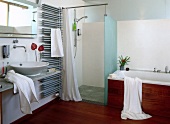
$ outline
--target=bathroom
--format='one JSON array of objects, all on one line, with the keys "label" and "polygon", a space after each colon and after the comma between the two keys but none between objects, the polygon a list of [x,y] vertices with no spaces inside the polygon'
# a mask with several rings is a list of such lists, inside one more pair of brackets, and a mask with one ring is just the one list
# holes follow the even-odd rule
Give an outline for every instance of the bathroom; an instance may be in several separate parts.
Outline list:
[{"label": "bathroom", "polygon": [[[170,58],[168,53],[168,49],[169,37],[168,32],[170,13],[169,9],[170,3],[168,0],[149,1],[145,1],[125,0],[127,1],[119,0],[91,0],[93,1],[85,0],[63,0],[65,1],[57,0],[41,0],[41,4],[45,3],[46,4],[57,7],[67,7],[87,5],[102,4],[108,3],[108,5],[101,6],[80,8],[76,9],[76,15],[78,19],[84,16],[88,16],[89,18],[83,19],[79,22],[77,26],[81,31],[81,35],[77,37],[77,54],[75,58],[76,71],[77,77],[77,81],[80,88],[83,85],[99,87],[103,87],[102,104],[106,103],[106,99],[104,102],[104,88],[106,85],[104,84],[104,55],[98,54],[97,58],[100,58],[95,66],[96,60],[92,61],[95,63],[90,63],[90,67],[86,67],[88,63],[87,59],[91,59],[95,56],[91,56],[91,58],[84,58],[83,53],[90,54],[90,52],[94,53],[97,51],[90,51],[96,47],[94,45],[92,48],[90,42],[94,40],[100,40],[104,46],[105,34],[104,28],[105,20],[105,14],[113,19],[116,24],[117,22],[117,47],[114,49],[117,49],[117,56],[123,55],[124,56],[130,56],[131,58],[130,64],[126,66],[131,69],[144,70],[150,70],[154,71],[154,67],[158,70],[165,71],[165,66],[169,66]],[[16,40],[16,38],[0,38],[0,46],[6,45],[10,45],[10,57],[5,59],[0,56],[0,67],[2,68],[4,62],[5,66],[9,61],[9,64],[16,62],[32,61],[36,61],[35,53],[30,47],[32,43],[38,44],[38,46],[42,44],[40,37],[40,34],[37,34],[36,38],[17,38],[18,41],[17,46],[26,46],[27,52],[22,48],[13,49],[13,40]],[[95,77],[94,72],[94,68],[90,68],[92,67],[96,67],[102,76],[99,76],[100,84],[89,84],[92,82],[89,82],[90,78]],[[96,31],[98,34],[95,35],[103,34],[99,39],[92,38],[88,38],[88,36],[92,31]],[[114,62],[114,69],[110,70],[113,72],[120,67]],[[74,22],[74,9],[72,9],[72,16],[71,21]],[[49,98],[48,100],[44,100],[44,104],[52,100],[54,98]],[[89,79],[86,84],[83,84],[83,79],[85,80]],[[13,117],[10,121],[15,119],[20,117]],[[35,3],[37,0],[28,0]],[[100,24],[99,30],[95,29]],[[142,28],[147,26],[147,30]],[[104,49],[102,48],[99,50],[103,50],[103,54],[104,54]],[[83,76],[89,76],[84,79]],[[83,45],[87,45],[86,49]],[[0,51],[2,51],[2,47],[0,47]],[[112,57],[110,54],[107,56]],[[82,30],[86,28],[86,31]],[[90,40],[87,42],[83,41]],[[89,73],[87,72],[92,69]],[[87,68],[89,70],[84,70]],[[103,61],[102,63],[99,62]],[[94,101],[91,102],[95,103]]]}]

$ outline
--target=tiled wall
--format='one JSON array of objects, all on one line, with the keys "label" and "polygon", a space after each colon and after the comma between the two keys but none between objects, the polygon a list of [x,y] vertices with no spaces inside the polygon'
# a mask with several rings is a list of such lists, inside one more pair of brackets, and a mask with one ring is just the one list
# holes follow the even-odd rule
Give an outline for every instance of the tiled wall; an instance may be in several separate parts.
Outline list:
[{"label": "tiled wall", "polygon": [[118,40],[117,38],[118,44],[118,55],[130,56],[131,58],[130,62],[128,66],[129,67],[134,69],[151,70],[153,71],[155,67],[160,70],[165,71],[165,66],[169,66],[170,68],[170,56],[169,52],[170,36],[169,34],[170,30],[170,20],[140,20],[136,21],[118,21]]},{"label": "tiled wall", "polygon": [[83,44],[82,51],[82,56],[83,76],[83,85],[93,86],[100,87],[104,87],[104,24],[103,22],[99,22],[97,23],[84,23],[83,26],[83,41],[82,46]]}]

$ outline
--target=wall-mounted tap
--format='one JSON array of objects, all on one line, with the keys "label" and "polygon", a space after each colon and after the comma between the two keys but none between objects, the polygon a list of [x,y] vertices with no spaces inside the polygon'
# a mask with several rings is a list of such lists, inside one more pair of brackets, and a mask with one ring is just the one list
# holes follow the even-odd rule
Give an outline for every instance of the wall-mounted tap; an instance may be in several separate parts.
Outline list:
[{"label": "wall-mounted tap", "polygon": [[13,40],[13,43],[17,43],[20,42],[16,39],[17,40]]},{"label": "wall-mounted tap", "polygon": [[13,47],[14,49],[19,48],[24,48],[26,53],[26,51],[27,51],[25,46],[18,46],[14,45]]},{"label": "wall-mounted tap", "polygon": [[156,68],[155,67],[153,72],[157,72]]}]

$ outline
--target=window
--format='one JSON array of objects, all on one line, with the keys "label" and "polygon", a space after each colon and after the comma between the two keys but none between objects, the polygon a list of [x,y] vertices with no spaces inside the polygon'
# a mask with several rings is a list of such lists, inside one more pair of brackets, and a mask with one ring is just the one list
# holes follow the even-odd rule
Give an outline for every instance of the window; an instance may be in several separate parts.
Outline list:
[{"label": "window", "polygon": [[[23,8],[17,6],[9,5],[9,17],[8,26],[21,26],[19,24],[23,25],[22,24],[22,20],[24,19],[21,12],[22,12]],[[19,13],[21,14],[18,14]]]},{"label": "window", "polygon": [[[8,2],[0,2],[0,26],[12,26],[16,25],[19,20],[21,20],[22,16],[21,18],[20,14],[17,13],[19,13],[23,10],[27,10],[28,8],[28,7],[17,4],[12,3]],[[24,14],[26,14],[25,12]]]},{"label": "window", "polygon": [[0,25],[3,26],[7,26],[8,24],[8,4],[3,2],[0,2]]}]

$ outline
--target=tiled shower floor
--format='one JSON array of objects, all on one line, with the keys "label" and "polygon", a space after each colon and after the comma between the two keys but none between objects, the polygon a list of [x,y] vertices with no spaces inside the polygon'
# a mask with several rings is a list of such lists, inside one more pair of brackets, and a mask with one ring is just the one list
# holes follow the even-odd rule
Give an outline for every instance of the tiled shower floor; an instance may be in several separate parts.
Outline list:
[{"label": "tiled shower floor", "polygon": [[104,88],[91,86],[83,85],[79,87],[79,89],[81,96],[83,100],[83,101],[92,103],[97,104],[104,105]]}]

